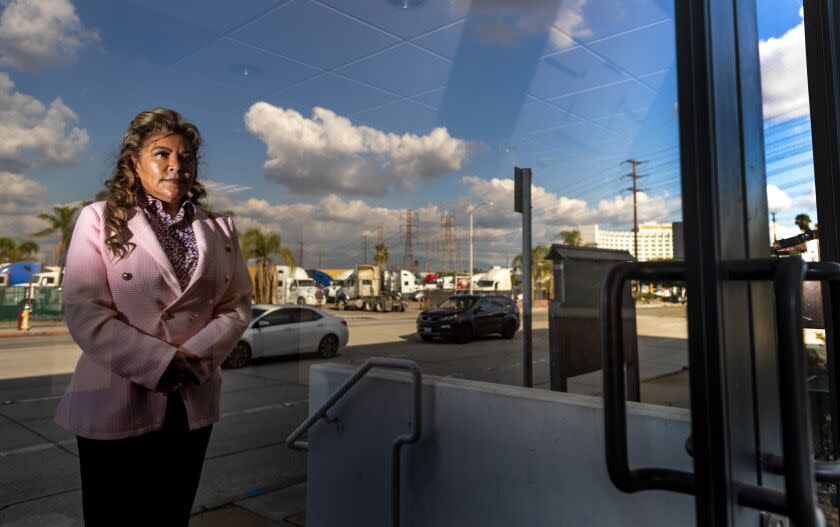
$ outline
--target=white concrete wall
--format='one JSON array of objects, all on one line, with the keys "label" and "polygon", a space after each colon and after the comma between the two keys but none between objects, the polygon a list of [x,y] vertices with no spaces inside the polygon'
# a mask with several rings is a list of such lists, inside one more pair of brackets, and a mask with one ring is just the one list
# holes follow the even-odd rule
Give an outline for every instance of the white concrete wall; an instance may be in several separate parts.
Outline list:
[{"label": "white concrete wall", "polygon": [[[694,524],[693,497],[673,493],[647,492],[628,495],[613,488],[605,468],[601,398],[429,376],[424,378],[423,401],[423,433],[419,443],[403,447],[402,525],[406,527],[481,526],[604,526],[619,525],[666,526]],[[330,414],[340,419],[332,424],[321,421],[309,433],[307,508],[307,526],[389,526],[388,512],[390,444],[395,436],[409,430],[411,393],[408,373],[371,371]],[[628,409],[631,464],[635,467],[646,465],[691,470],[691,461],[683,449],[690,429],[688,411],[631,402]],[[309,411],[316,410],[354,370],[346,366],[324,364],[311,367]]]}]

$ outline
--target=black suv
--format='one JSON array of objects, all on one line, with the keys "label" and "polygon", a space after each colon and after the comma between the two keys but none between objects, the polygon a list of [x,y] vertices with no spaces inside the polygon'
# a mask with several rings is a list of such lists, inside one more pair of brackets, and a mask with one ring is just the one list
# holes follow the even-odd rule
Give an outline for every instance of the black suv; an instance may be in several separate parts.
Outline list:
[{"label": "black suv", "polygon": [[498,334],[507,339],[513,338],[519,326],[519,315],[517,306],[513,300],[501,295],[455,295],[446,300],[437,307],[422,312],[417,320],[417,332],[424,341],[429,341],[437,337],[454,339],[462,343],[467,342],[476,336]]}]

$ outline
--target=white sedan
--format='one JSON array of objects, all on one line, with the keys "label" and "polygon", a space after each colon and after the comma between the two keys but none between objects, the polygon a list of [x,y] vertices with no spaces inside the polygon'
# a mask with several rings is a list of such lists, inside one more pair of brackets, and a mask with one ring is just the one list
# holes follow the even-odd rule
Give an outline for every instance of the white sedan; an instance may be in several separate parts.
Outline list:
[{"label": "white sedan", "polygon": [[298,305],[279,305],[257,304],[252,307],[252,321],[230,355],[222,365],[227,368],[237,368],[249,365],[254,358],[317,352],[321,357],[329,358],[334,356],[347,345],[349,334],[346,321],[314,308]]}]

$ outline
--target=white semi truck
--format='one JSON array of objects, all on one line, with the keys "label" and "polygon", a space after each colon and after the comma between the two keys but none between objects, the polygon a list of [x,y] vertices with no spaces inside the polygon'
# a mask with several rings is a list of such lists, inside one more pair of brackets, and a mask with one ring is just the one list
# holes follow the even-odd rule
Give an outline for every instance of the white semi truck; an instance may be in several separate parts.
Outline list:
[{"label": "white semi truck", "polygon": [[316,293],[317,289],[314,279],[310,278],[304,269],[300,267],[291,268],[284,265],[277,265],[277,281],[279,293],[279,303],[284,304],[317,305]]},{"label": "white semi truck", "polygon": [[407,308],[401,293],[393,289],[401,283],[395,280],[395,276],[387,271],[383,271],[376,265],[358,264],[351,275],[344,281],[344,285],[336,294],[335,306],[338,310],[351,309],[358,309],[368,311],[403,311]]},{"label": "white semi truck", "polygon": [[491,292],[508,293],[512,291],[512,286],[511,269],[495,266],[479,277],[473,279],[474,281],[473,290],[479,292]]}]

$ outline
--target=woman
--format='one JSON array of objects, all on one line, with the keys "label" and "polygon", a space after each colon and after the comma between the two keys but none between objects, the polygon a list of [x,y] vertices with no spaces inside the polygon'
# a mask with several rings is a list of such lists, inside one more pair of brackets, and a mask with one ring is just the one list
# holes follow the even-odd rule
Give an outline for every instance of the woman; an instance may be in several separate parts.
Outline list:
[{"label": "woman", "polygon": [[207,214],[199,205],[206,192],[197,180],[197,163],[201,139],[197,128],[172,110],[158,109],[138,114],[127,129],[112,179],[106,182],[108,200],[87,206],[80,212],[68,254],[63,289],[66,322],[72,336],[83,351],[69,386],[57,409],[56,422],[78,437],[84,516],[86,527],[121,525],[187,526],[212,428],[220,416],[221,365],[249,323],[251,284],[232,219]]}]

